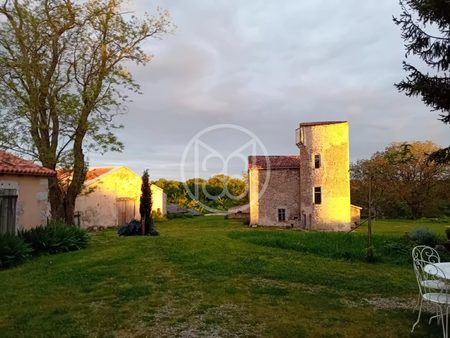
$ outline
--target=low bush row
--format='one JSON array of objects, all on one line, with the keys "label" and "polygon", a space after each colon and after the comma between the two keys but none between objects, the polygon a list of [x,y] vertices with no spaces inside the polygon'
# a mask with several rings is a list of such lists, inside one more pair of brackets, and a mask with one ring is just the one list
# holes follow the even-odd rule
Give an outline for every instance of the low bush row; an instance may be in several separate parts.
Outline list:
[{"label": "low bush row", "polygon": [[89,238],[86,231],[73,226],[69,226],[59,223],[52,223],[46,226],[41,226],[28,230],[19,231],[17,236],[6,234],[0,235],[0,269],[6,268],[20,264],[34,255],[51,254],[78,250],[87,246]]}]

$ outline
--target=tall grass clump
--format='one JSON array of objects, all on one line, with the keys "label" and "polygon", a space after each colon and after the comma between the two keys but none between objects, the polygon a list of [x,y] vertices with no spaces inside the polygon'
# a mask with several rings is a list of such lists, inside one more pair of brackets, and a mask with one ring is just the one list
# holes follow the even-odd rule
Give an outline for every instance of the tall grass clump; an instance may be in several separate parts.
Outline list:
[{"label": "tall grass clump", "polygon": [[[333,259],[337,259],[351,261],[367,261],[367,236],[362,234],[348,233],[306,232],[294,232],[253,231],[249,232],[233,232],[228,235],[232,238],[262,246],[291,250],[316,255]],[[383,262],[397,264],[409,264],[410,254],[413,243],[409,238],[404,238],[397,235],[373,235],[373,249],[374,254],[372,262]]]},{"label": "tall grass clump", "polygon": [[29,258],[32,251],[31,247],[22,239],[16,236],[8,234],[0,234],[0,269],[2,269],[14,266],[23,262]]},{"label": "tall grass clump", "polygon": [[326,257],[347,260],[360,260],[365,257],[366,253],[367,241],[365,237],[358,235],[341,233],[297,232],[281,232],[277,233],[264,231],[256,231],[247,233],[241,232],[235,232],[230,234],[230,238],[240,239],[255,244],[263,246],[294,250],[310,254],[314,254]]},{"label": "tall grass clump", "polygon": [[52,223],[46,226],[41,226],[28,230],[23,230],[19,232],[19,237],[23,239],[27,244],[28,242],[35,254],[51,254],[79,250],[87,246],[89,238],[87,232],[74,226],[70,226],[60,223]]}]

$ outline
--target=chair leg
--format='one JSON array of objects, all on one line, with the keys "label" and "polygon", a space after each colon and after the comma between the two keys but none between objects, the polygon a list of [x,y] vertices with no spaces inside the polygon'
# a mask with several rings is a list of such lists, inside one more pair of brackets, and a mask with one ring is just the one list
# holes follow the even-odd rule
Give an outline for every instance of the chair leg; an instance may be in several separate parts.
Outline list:
[{"label": "chair leg", "polygon": [[422,299],[422,295],[420,293],[419,296],[415,306],[413,310],[413,311],[417,311],[415,310],[419,307],[417,306],[421,306]]},{"label": "chair leg", "polygon": [[440,307],[438,306],[436,306],[436,314],[430,317],[429,320],[429,325],[431,325],[432,320],[436,318],[438,326],[439,325],[441,324],[441,320]]},{"label": "chair leg", "polygon": [[431,324],[432,320],[436,318],[437,319],[437,323],[439,326],[440,322],[440,315],[438,314],[436,315],[434,315],[429,318],[429,325]]},{"label": "chair leg", "polygon": [[421,315],[422,305],[422,301],[421,299],[420,304],[418,316],[416,321],[413,325],[412,330],[411,328],[411,333],[413,332],[417,324],[419,323]]},{"label": "chair leg", "polygon": [[442,328],[443,334],[443,338],[447,338],[446,333],[446,322],[445,322],[443,317],[444,315],[442,306],[439,306],[439,310],[441,321]]},{"label": "chair leg", "polygon": [[446,310],[446,316],[445,329],[445,333],[444,338],[448,338],[448,312],[449,308],[447,305]]}]

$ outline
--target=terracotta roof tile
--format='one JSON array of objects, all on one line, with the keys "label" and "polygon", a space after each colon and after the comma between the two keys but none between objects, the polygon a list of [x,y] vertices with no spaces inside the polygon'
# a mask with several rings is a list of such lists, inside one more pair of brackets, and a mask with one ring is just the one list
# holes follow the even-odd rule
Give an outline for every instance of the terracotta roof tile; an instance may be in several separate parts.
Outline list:
[{"label": "terracotta roof tile", "polygon": [[336,124],[345,123],[348,121],[320,121],[316,122],[308,122],[300,123],[300,127],[307,127],[314,126],[325,125]]},{"label": "terracotta roof tile", "polygon": [[300,167],[300,156],[291,155],[293,156],[248,156],[248,168],[251,169],[295,169]]},{"label": "terracotta roof tile", "polygon": [[86,181],[89,181],[94,179],[104,174],[105,174],[114,169],[114,167],[99,167],[95,168],[90,168],[86,174]]},{"label": "terracotta roof tile", "polygon": [[[85,182],[92,180],[102,175],[107,173],[115,168],[116,167],[96,167],[88,170],[86,174]],[[57,176],[59,181],[70,181],[72,177],[72,171],[68,169],[58,169],[57,172]]]},{"label": "terracotta roof tile", "polygon": [[21,158],[0,149],[0,174],[24,175],[33,176],[44,176],[49,177],[55,175],[55,171]]}]

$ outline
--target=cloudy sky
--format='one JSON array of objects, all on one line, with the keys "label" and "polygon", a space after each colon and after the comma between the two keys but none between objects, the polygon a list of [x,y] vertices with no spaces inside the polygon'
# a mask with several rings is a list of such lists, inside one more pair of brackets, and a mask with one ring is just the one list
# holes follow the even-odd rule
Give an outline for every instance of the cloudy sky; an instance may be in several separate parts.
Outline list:
[{"label": "cloudy sky", "polygon": [[[156,56],[154,61],[145,67],[131,67],[131,71],[142,87],[142,95],[133,97],[133,102],[128,104],[128,114],[120,119],[126,127],[118,133],[125,146],[124,153],[89,154],[90,166],[115,165],[126,165],[139,173],[148,168],[153,179],[162,178],[182,179],[181,162],[192,164],[187,146],[193,146],[191,140],[206,128],[213,128],[204,142],[226,158],[237,147],[246,144],[248,135],[258,138],[259,154],[265,150],[272,155],[297,154],[294,131],[301,121],[348,120],[350,125],[350,156],[352,161],[365,158],[393,141],[431,140],[441,145],[449,143],[449,128],[437,120],[437,113],[431,111],[418,99],[409,98],[398,92],[393,85],[404,77],[402,66],[404,51],[399,29],[392,21],[392,16],[399,13],[398,1],[392,0],[364,1],[356,0],[274,1],[240,0],[158,0],[158,2],[141,0],[128,2],[137,15],[146,12],[152,13],[159,6],[170,11],[173,21],[177,28],[174,34],[146,42],[145,49]],[[213,129],[217,124],[230,124],[245,128],[249,133],[234,129]],[[243,163],[235,162],[233,173],[245,170]],[[217,164],[209,167],[210,173],[217,169]],[[200,176],[207,176],[207,170]]]}]

